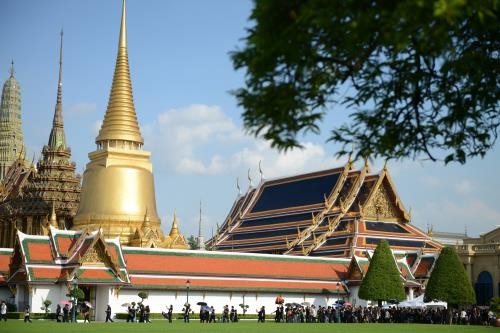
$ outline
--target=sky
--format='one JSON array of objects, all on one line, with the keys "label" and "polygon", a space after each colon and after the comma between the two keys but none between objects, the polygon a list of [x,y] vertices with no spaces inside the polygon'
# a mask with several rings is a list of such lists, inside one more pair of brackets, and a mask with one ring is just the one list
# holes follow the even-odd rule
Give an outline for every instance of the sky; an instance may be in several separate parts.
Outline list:
[{"label": "sky", "polygon": [[[253,23],[248,20],[252,7],[252,1],[216,0],[128,0],[127,5],[128,48],[135,105],[145,143],[145,149],[151,151],[158,211],[165,231],[170,229],[173,214],[176,210],[181,231],[186,236],[197,233],[201,201],[203,230],[206,239],[210,237],[217,223],[222,224],[237,195],[236,182],[237,177],[243,192],[248,188],[247,174],[249,169],[254,186],[260,181],[258,166],[260,160],[265,180],[344,165],[347,159],[335,159],[336,145],[326,141],[331,128],[347,120],[347,111],[337,107],[331,109],[321,126],[322,134],[299,137],[304,149],[283,153],[270,148],[269,143],[249,135],[242,127],[242,110],[229,92],[244,85],[244,72],[233,69],[229,53],[241,47],[245,32]],[[66,136],[78,173],[82,174],[88,161],[88,153],[95,150],[95,138],[106,110],[116,56],[121,10],[121,0],[51,0],[39,1],[17,0],[0,0],[0,81],[8,79],[11,59],[15,61],[15,75],[21,85],[23,130],[29,158],[39,159],[43,145],[48,141],[56,97],[60,30],[64,28],[63,91],[63,108]],[[389,170],[404,205],[411,210],[413,224],[425,230],[432,224],[434,231],[467,232],[469,236],[477,236],[500,225],[499,177],[500,151],[498,146],[485,157],[469,160],[466,165],[434,163],[419,159],[388,163]],[[376,160],[371,163],[371,172],[380,172],[384,162]]]}]

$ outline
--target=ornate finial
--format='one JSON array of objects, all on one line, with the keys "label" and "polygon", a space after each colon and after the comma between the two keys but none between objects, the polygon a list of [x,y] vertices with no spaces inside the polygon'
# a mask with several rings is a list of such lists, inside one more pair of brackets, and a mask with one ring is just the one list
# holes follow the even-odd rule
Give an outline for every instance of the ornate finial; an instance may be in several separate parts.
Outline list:
[{"label": "ornate finial", "polygon": [[386,172],[387,171],[387,167],[388,159],[385,159],[384,164],[383,170]]},{"label": "ornate finial", "polygon": [[262,172],[261,162],[263,161],[259,160],[259,164],[258,164],[260,176],[261,176],[261,181],[262,181],[264,177],[263,176],[263,170]]},{"label": "ornate finial", "polygon": [[249,183],[249,187],[252,187],[252,181],[250,171],[251,171],[249,167],[248,171],[247,176]]},{"label": "ornate finial", "polygon": [[126,20],[126,4],[124,0],[122,7],[122,12],[118,51],[113,79],[110,95],[106,112],[100,131],[96,139],[97,144],[111,140],[120,140],[132,142],[139,146],[142,146],[143,140],[139,127],[133,99],[132,86],[128,58],[127,43]]},{"label": "ornate finial", "polygon": [[241,189],[239,183],[239,178],[237,178],[236,181],[236,185],[238,192],[239,195],[241,195]]},{"label": "ornate finial", "polygon": [[14,77],[14,72],[15,74],[14,67],[14,62],[12,58],[11,65],[11,66],[9,70],[10,76],[10,77]]},{"label": "ornate finial", "polygon": [[52,209],[50,219],[50,226],[51,224],[54,228],[58,228],[57,219],[57,217],[55,211],[55,203],[53,200],[52,205]]}]

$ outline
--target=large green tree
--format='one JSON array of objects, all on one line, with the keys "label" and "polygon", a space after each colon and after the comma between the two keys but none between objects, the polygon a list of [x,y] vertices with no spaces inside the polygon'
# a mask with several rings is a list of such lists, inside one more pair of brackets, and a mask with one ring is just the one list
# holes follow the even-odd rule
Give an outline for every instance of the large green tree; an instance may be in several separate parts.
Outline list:
[{"label": "large green tree", "polygon": [[328,110],[336,110],[341,105],[348,110],[351,120],[343,124],[332,124],[331,140],[340,144],[339,155],[348,154],[354,145],[356,157],[417,158],[465,163],[467,158],[485,155],[494,145],[500,124],[499,83],[500,18],[499,13],[500,0],[435,0],[421,1],[409,0],[387,1],[350,0],[346,1],[326,0],[254,0],[255,5],[250,18],[253,24],[247,31],[243,47],[232,53],[234,68],[246,70],[246,86],[233,92],[245,110],[243,116],[245,127],[254,134],[270,140],[273,146],[284,149],[300,146],[297,135],[309,132],[319,132],[319,125]]},{"label": "large green tree", "polygon": [[465,271],[464,267],[459,258],[454,247],[445,247],[442,250],[436,262],[426,287],[424,301],[427,302],[435,299],[447,302],[450,306],[455,307],[459,305],[475,304],[475,293]]},{"label": "large green tree", "polygon": [[358,293],[359,297],[366,300],[371,300],[378,301],[380,306],[381,301],[394,300],[405,300],[405,293],[402,279],[387,241],[381,240],[374,252],[373,258],[371,259],[368,271],[364,277]]}]

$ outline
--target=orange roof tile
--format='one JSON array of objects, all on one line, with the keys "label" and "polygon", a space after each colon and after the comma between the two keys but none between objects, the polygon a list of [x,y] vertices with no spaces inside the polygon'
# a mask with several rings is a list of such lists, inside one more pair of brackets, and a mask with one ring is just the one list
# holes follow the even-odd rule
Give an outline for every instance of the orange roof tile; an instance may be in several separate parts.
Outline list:
[{"label": "orange roof tile", "polygon": [[[318,292],[319,293],[327,291],[332,293],[336,293],[338,288],[339,293],[345,293],[342,285],[337,286],[337,282],[332,282],[320,281],[316,282],[296,281],[270,280],[266,281],[246,279],[234,279],[236,280],[226,279],[222,280],[221,279],[191,279],[190,288],[194,290],[257,290],[273,290]],[[172,289],[185,289],[186,279],[169,277],[157,278],[153,277],[137,276],[131,275],[131,281],[134,287],[152,287]]]},{"label": "orange roof tile", "polygon": [[28,262],[52,262],[53,260],[50,245],[48,242],[44,243],[34,242],[28,242],[26,248],[28,252],[27,255]]},{"label": "orange roof tile", "polygon": [[124,254],[129,272],[149,272],[173,274],[194,274],[228,276],[251,276],[301,278],[335,280],[339,280],[339,274],[343,274],[347,271],[348,263],[336,263],[332,261],[314,261],[286,259],[282,257],[275,258],[226,256],[204,256],[200,254],[180,255],[177,253],[160,253],[156,254],[152,252],[124,250]]}]

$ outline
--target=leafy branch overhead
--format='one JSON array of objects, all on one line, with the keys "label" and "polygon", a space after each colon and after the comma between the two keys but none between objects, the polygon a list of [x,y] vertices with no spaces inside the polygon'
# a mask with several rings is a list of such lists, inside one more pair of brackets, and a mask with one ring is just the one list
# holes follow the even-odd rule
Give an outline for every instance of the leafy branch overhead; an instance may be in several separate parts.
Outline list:
[{"label": "leafy branch overhead", "polygon": [[243,116],[245,126],[253,133],[271,141],[272,145],[284,150],[300,146],[297,135],[309,132],[318,133],[326,112],[343,106],[350,112],[350,122],[343,124],[333,124],[330,140],[341,145],[339,156],[349,153],[354,143],[357,157],[366,156],[398,159],[423,157],[435,161],[466,163],[467,158],[485,155],[495,144],[500,123],[499,95],[500,39],[499,0],[445,0],[423,1],[406,0],[382,2],[377,1],[293,0],[256,1],[251,17],[255,25],[248,29],[243,48],[231,53],[234,68],[246,70],[246,86],[232,92],[245,110]]}]

